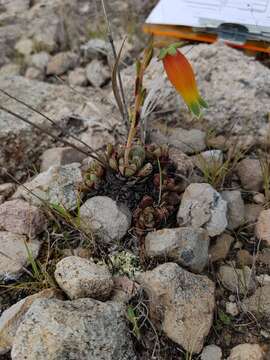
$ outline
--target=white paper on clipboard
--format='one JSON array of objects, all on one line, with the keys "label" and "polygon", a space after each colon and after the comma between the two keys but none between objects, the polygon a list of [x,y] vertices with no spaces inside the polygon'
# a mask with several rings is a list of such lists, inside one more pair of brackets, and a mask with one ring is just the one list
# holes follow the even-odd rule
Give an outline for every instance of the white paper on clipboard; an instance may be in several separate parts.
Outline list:
[{"label": "white paper on clipboard", "polygon": [[221,24],[226,23],[232,23],[245,25],[250,33],[257,34],[270,34],[270,0],[191,0],[161,0],[151,13],[146,22],[149,24],[180,25],[185,26],[202,28],[203,27],[212,28],[217,27]]}]

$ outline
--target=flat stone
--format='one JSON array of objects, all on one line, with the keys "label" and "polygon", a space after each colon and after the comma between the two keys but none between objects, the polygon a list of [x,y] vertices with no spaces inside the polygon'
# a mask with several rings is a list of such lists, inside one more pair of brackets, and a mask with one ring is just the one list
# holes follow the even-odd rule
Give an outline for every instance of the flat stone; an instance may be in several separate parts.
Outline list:
[{"label": "flat stone", "polygon": [[64,299],[61,291],[54,289],[45,289],[33,295],[28,296],[13,305],[3,312],[0,318],[0,355],[4,354],[11,350],[15,337],[17,329],[23,320],[26,313],[32,304],[38,299],[52,299],[50,298]]},{"label": "flat stone", "polygon": [[129,360],[136,360],[130,335],[126,322],[125,308],[122,304],[111,302],[101,302],[91,299],[80,299],[72,301],[64,301],[53,299],[35,300],[27,312],[23,321],[20,325],[17,331],[11,354],[12,360],[19,360],[23,359],[28,360],[56,360],[68,358],[72,359],[89,360],[110,360],[114,359]]},{"label": "flat stone", "polygon": [[202,350],[205,339],[209,332],[212,325],[215,303],[214,294],[215,288],[214,283],[205,276],[193,274],[185,270],[174,263],[165,263],[152,270],[138,275],[137,280],[148,294],[150,311],[149,315],[151,320],[157,327],[162,329],[166,336],[189,352],[198,353]]},{"label": "flat stone", "polygon": [[206,183],[191,183],[186,189],[183,195],[177,216],[177,221],[180,226],[190,226],[196,228],[202,227],[207,230],[210,237],[221,234],[227,228],[227,219],[226,215],[227,211],[227,203],[215,189],[210,185]]},{"label": "flat stone", "polygon": [[131,215],[129,211],[126,207],[119,205],[113,200],[111,198],[104,196],[96,196],[89,199],[81,206],[80,211],[80,217],[82,226],[90,231],[106,244],[111,244],[122,239],[127,232],[131,224]]},{"label": "flat stone", "polygon": [[112,277],[108,268],[106,265],[97,265],[92,260],[83,258],[76,256],[70,256],[63,259],[57,263],[54,275],[57,282],[61,289],[67,294],[70,299],[86,298],[88,297],[99,300],[104,300],[108,299],[112,291],[113,285]]},{"label": "flat stone", "polygon": [[46,229],[47,223],[46,217],[43,213],[38,207],[31,205],[27,202],[20,199],[8,201],[0,205],[0,229],[18,234],[25,235],[29,237],[34,237],[39,234]]},{"label": "flat stone", "polygon": [[27,246],[34,259],[38,256],[38,255],[41,244],[39,241],[35,240],[28,241],[27,237],[23,235],[14,234],[9,232],[0,231],[0,250],[1,248],[0,257],[0,281],[7,281],[14,280],[18,279],[23,272],[25,267],[29,264],[29,258],[27,250]]},{"label": "flat stone", "polygon": [[163,257],[170,261],[173,261],[179,264],[187,267],[192,271],[201,272],[207,264],[208,260],[208,254],[209,238],[207,232],[203,229],[197,229],[186,227],[180,227],[182,228],[164,229],[148,233],[145,239],[145,252],[147,257]]}]

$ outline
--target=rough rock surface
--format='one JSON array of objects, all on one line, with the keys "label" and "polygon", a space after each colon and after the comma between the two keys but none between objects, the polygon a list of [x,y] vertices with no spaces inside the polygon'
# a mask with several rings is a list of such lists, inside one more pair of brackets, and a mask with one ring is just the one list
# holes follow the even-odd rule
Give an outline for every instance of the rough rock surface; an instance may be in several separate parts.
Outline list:
[{"label": "rough rock surface", "polygon": [[221,348],[215,345],[207,345],[203,350],[201,354],[201,360],[221,360],[222,358],[222,352]]},{"label": "rough rock surface", "polygon": [[262,348],[257,344],[241,344],[236,346],[232,349],[229,357],[228,360],[264,360],[265,358],[265,354]]},{"label": "rough rock surface", "polygon": [[229,252],[231,246],[234,240],[234,238],[228,234],[224,233],[216,238],[216,243],[211,246],[209,252],[210,258],[212,262],[216,262],[216,261],[225,259],[227,256]]},{"label": "rough rock surface", "polygon": [[258,218],[258,220],[255,226],[255,232],[258,239],[262,240],[264,244],[268,247],[270,247],[270,209],[262,210]]},{"label": "rough rock surface", "polygon": [[244,300],[243,304],[247,310],[255,314],[260,315],[266,317],[270,319],[270,284],[268,284],[258,288],[252,296]]},{"label": "rough rock surface", "polygon": [[222,198],[226,201],[227,201],[227,211],[228,229],[232,230],[236,229],[244,223],[245,219],[245,211],[244,202],[241,196],[241,192],[237,190],[233,190],[235,191],[222,191],[221,194]]},{"label": "rough rock surface", "polygon": [[236,269],[231,266],[227,265],[222,265],[219,269],[218,275],[223,286],[227,289],[234,293],[247,294],[247,293],[255,290],[256,286],[252,272],[250,268],[246,266],[242,269]]},{"label": "rough rock surface", "polygon": [[[54,205],[59,205],[63,207],[67,210],[73,209],[78,205],[79,194],[78,185],[82,182],[82,177],[79,163],[75,163],[67,165],[50,167],[47,171],[38,174],[35,178],[24,184],[24,187],[20,186],[14,195],[14,198],[23,198],[31,202],[36,205],[42,204],[42,200]],[[31,191],[32,193],[28,192],[25,187]]]},{"label": "rough rock surface", "polygon": [[131,222],[131,215],[128,209],[123,206],[118,205],[115,201],[108,197],[104,196],[96,196],[89,199],[81,206],[80,211],[80,217],[82,226],[90,231],[98,237],[102,241],[107,244],[111,244],[122,239],[127,232],[130,226]]},{"label": "rough rock surface", "polygon": [[76,256],[71,256],[63,259],[57,263],[54,275],[57,282],[61,289],[68,295],[70,299],[86,298],[88,297],[99,300],[106,300],[111,293],[113,286],[113,280],[108,268],[106,265],[96,265],[93,261]]},{"label": "rough rock surface", "polygon": [[38,254],[41,244],[39,241],[35,240],[27,241],[27,236],[10,233],[11,232],[0,231],[0,281],[4,281],[17,279],[23,272],[23,268],[29,264],[29,259],[27,251],[26,244],[33,257],[36,258]]},{"label": "rough rock surface", "polygon": [[145,252],[147,257],[163,257],[171,261],[173,261],[179,264],[187,267],[192,271],[201,272],[208,262],[208,254],[209,238],[207,232],[203,229],[198,229],[183,227],[182,228],[164,229],[148,233],[145,239]]},{"label": "rough rock surface", "polygon": [[78,65],[79,58],[77,54],[70,52],[61,52],[52,57],[49,61],[47,65],[47,72],[46,70],[47,75],[61,75],[70,70],[76,67],[77,63]]},{"label": "rough rock surface", "polygon": [[247,190],[258,191],[262,190],[263,184],[263,178],[260,161],[257,159],[252,159],[246,158],[241,161],[236,168],[236,171],[243,187]]},{"label": "rough rock surface", "polygon": [[153,271],[148,271],[137,276],[137,280],[146,291],[150,300],[150,316],[153,322],[161,321],[161,327],[165,334],[172,340],[183,347],[185,350],[197,353],[201,351],[203,346],[204,340],[208,333],[212,325],[214,306],[215,306],[214,293],[215,288],[213,282],[205,276],[195,275],[183,269],[174,263],[167,263],[157,266]]},{"label": "rough rock surface", "polygon": [[227,205],[226,201],[222,199],[221,195],[210,185],[206,183],[193,183],[188,186],[185,191],[181,202],[177,216],[177,221],[180,226],[191,226],[195,228],[202,227],[206,229],[211,237],[221,234],[227,226],[227,219],[226,215],[227,209]]},{"label": "rough rock surface", "polygon": [[130,360],[136,360],[133,350],[128,328],[125,319],[125,310],[120,304],[111,302],[104,303],[91,299],[81,299],[73,301],[64,301],[51,299],[49,300],[36,300],[32,305],[26,314],[24,319],[17,331],[11,354],[13,360],[19,360],[23,359],[28,360],[57,360],[67,358],[85,360],[89,359],[98,360],[109,360],[113,359]]},{"label": "rough rock surface", "polygon": [[35,206],[31,205],[27,202],[20,199],[14,200],[8,201],[0,205],[0,230],[10,231],[10,232],[18,234],[26,235],[29,237],[34,237],[46,229],[47,222],[46,218],[41,210]]},{"label": "rough rock surface", "polygon": [[63,299],[61,291],[54,289],[46,289],[33,295],[31,295],[19,301],[3,312],[0,318],[0,355],[5,353],[11,350],[13,343],[15,338],[16,332],[23,319],[25,314],[33,303],[38,299],[48,299],[52,298]]},{"label": "rough rock surface", "polygon": [[86,76],[91,85],[95,87],[100,87],[104,85],[110,78],[110,73],[108,68],[101,62],[97,60],[94,60],[90,62],[86,68]]},{"label": "rough rock surface", "polygon": [[52,166],[58,166],[70,164],[76,162],[80,162],[87,156],[73,148],[69,147],[55,147],[50,149],[49,149],[44,152],[41,157],[41,164],[40,171],[43,172],[47,170]]}]

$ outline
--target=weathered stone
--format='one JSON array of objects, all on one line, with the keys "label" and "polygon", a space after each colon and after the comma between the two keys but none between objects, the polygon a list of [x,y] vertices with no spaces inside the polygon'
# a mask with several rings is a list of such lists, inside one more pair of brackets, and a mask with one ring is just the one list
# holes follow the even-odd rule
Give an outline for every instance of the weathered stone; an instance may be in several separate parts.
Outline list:
[{"label": "weathered stone", "polygon": [[34,259],[37,257],[41,244],[39,241],[35,240],[28,241],[27,237],[23,235],[14,234],[9,232],[0,231],[0,281],[4,281],[15,280],[21,275],[24,269],[29,263],[29,258],[27,248],[31,254]]},{"label": "weathered stone", "polygon": [[201,354],[201,360],[221,360],[222,358],[222,352],[221,348],[215,345],[207,345],[203,350]]},{"label": "weathered stone", "polygon": [[109,70],[106,65],[105,65],[101,62],[97,60],[93,60],[87,65],[86,70],[86,76],[89,82],[95,87],[100,87],[104,85],[110,78],[110,74]]},{"label": "weathered stone", "polygon": [[[20,186],[14,195],[15,199],[19,197],[32,202],[33,204],[38,205],[44,203],[39,199],[41,199],[49,204],[59,205],[68,210],[73,209],[78,205],[79,193],[78,186],[82,180],[81,170],[80,172],[79,164],[75,163],[67,165],[51,167],[46,171],[39,174],[29,182],[25,183],[24,187]],[[30,194],[25,188],[29,189],[31,192]]]},{"label": "weathered stone", "polygon": [[227,202],[227,211],[228,229],[233,230],[237,229],[239,227],[244,223],[245,219],[245,211],[244,204],[243,200],[241,196],[241,192],[237,190],[233,190],[235,191],[222,191],[221,194],[222,198]]},{"label": "weathered stone", "polygon": [[237,263],[240,267],[243,266],[251,266],[255,263],[255,259],[247,250],[243,249],[242,249],[237,252]]},{"label": "weathered stone", "polygon": [[47,75],[61,75],[70,70],[74,68],[75,68],[79,61],[78,55],[74,53],[70,52],[62,52],[53,56],[49,61],[47,65],[47,72],[46,70]]},{"label": "weathered stone", "polygon": [[246,299],[244,299],[243,304],[246,310],[252,313],[266,317],[270,319],[270,284],[266,284],[261,287],[258,287],[254,294],[250,297]]},{"label": "weathered stone", "polygon": [[115,201],[108,197],[104,196],[96,196],[89,199],[82,205],[80,209],[80,213],[81,225],[86,228],[99,238],[102,241],[107,244],[110,244],[120,240],[124,237],[128,230],[130,226],[131,222],[131,215],[129,211],[126,207],[118,205]]},{"label": "weathered stone", "polygon": [[12,360],[19,360],[23,359],[28,360],[57,360],[67,358],[85,360],[89,359],[98,360],[109,360],[113,359],[130,360],[136,360],[133,348],[125,318],[125,310],[122,304],[111,302],[104,303],[91,299],[80,299],[73,301],[64,301],[52,299],[45,300],[36,300],[27,312],[23,321],[17,331],[11,354]]},{"label": "weathered stone", "polygon": [[236,169],[239,178],[244,189],[254,191],[258,191],[262,190],[263,183],[263,179],[261,165],[259,160],[255,159],[250,159],[246,158],[241,161],[238,165]]},{"label": "weathered stone", "polygon": [[269,209],[261,211],[258,220],[255,226],[255,233],[259,240],[263,241],[264,244],[268,247],[270,247],[270,209]]},{"label": "weathered stone", "polygon": [[254,232],[254,228],[258,218],[263,209],[264,208],[260,205],[256,204],[245,204],[245,220],[247,224],[246,229],[247,231],[252,233]]},{"label": "weathered stone", "polygon": [[21,74],[21,66],[20,64],[12,63],[11,63],[3,65],[0,69],[0,76],[16,76]]},{"label": "weathered stone", "polygon": [[43,213],[40,209],[35,206],[31,205],[27,202],[23,200],[18,199],[16,200],[7,201],[0,206],[0,230],[3,230],[23,235],[27,235],[29,237],[34,237],[40,233],[45,230],[47,223],[46,219]]},{"label": "weathered stone", "polygon": [[164,229],[148,233],[145,239],[145,252],[147,257],[163,257],[170,261],[173,261],[179,264],[187,267],[192,271],[201,272],[208,262],[208,254],[209,238],[207,232],[202,229],[198,229],[183,227],[182,228]]},{"label": "weathered stone", "polygon": [[235,346],[231,351],[229,358],[226,360],[264,360],[264,354],[265,356],[263,349],[257,344],[242,344]]},{"label": "weathered stone", "polygon": [[228,265],[224,265],[219,268],[218,274],[221,282],[224,287],[234,293],[246,294],[255,290],[256,288],[256,284],[254,280],[254,276],[251,269],[246,266],[242,269],[237,269]]},{"label": "weathered stone", "polygon": [[172,340],[183,347],[186,351],[194,353],[199,353],[202,349],[205,338],[209,332],[212,324],[214,307],[215,307],[214,292],[215,288],[213,282],[205,276],[197,275],[191,273],[183,269],[174,263],[166,263],[156,267],[153,271],[148,271],[137,276],[137,280],[145,290],[149,298],[150,314],[151,319],[156,326],[160,326],[166,335]]},{"label": "weathered stone", "polygon": [[50,59],[50,55],[47,52],[43,51],[32,55],[28,61],[28,64],[33,67],[40,70],[44,73],[45,73],[46,69]]},{"label": "weathered stone", "polygon": [[195,228],[202,227],[208,231],[209,236],[215,236],[221,234],[227,226],[227,220],[226,215],[227,209],[227,205],[226,201],[222,199],[221,195],[210,185],[206,183],[193,183],[188,186],[185,191],[181,202],[177,216],[177,221],[180,226],[191,226]]},{"label": "weathered stone", "polygon": [[100,300],[104,300],[108,299],[112,291],[113,285],[112,277],[106,265],[97,265],[92,260],[83,258],[76,256],[70,256],[63,259],[57,263],[54,275],[57,282],[61,289],[67,294],[70,299],[86,298],[88,297]]},{"label": "weathered stone", "polygon": [[223,163],[223,154],[221,150],[208,150],[203,152],[199,154],[194,156],[194,162],[197,167],[203,172],[208,169],[220,169]]},{"label": "weathered stone", "polygon": [[253,201],[257,204],[263,205],[265,202],[265,195],[261,193],[258,193],[253,196]]},{"label": "weathered stone", "polygon": [[70,71],[68,77],[68,81],[71,86],[86,86],[88,81],[86,76],[86,72],[84,68],[77,68],[72,71]]},{"label": "weathered stone", "polygon": [[113,285],[112,301],[128,303],[132,298],[138,294],[141,288],[140,288],[139,284],[125,276],[115,276],[113,277],[114,287]]},{"label": "weathered stone", "polygon": [[73,148],[69,147],[56,147],[47,150],[42,154],[41,159],[41,164],[40,171],[42,172],[46,171],[52,166],[56,166],[67,165],[75,162],[79,163],[87,156]]},{"label": "weathered stone", "polygon": [[13,343],[15,338],[16,332],[23,319],[25,314],[36,299],[47,299],[54,298],[63,299],[63,295],[59,290],[53,289],[46,289],[36,294],[27,297],[19,301],[3,312],[0,318],[0,355],[5,353],[11,350]]},{"label": "weathered stone", "polygon": [[194,166],[192,159],[180,150],[176,148],[170,148],[169,151],[169,156],[171,160],[175,163],[178,172],[186,176],[188,176],[192,173]]},{"label": "weathered stone", "polygon": [[34,67],[28,67],[25,73],[25,77],[31,80],[38,80],[43,81],[45,77],[45,75],[43,71]]},{"label": "weathered stone", "polygon": [[239,309],[236,303],[234,302],[226,302],[226,306],[225,304],[226,309],[226,313],[230,315],[235,317],[235,316],[239,315]]},{"label": "weathered stone", "polygon": [[3,196],[3,199],[7,199],[8,197],[12,195],[12,194],[15,190],[16,186],[14,183],[3,183],[5,184],[0,184],[0,195]]},{"label": "weathered stone", "polygon": [[34,44],[32,40],[31,39],[23,38],[17,42],[15,46],[15,49],[20,55],[27,56],[31,55],[34,49]]},{"label": "weathered stone", "polygon": [[234,240],[234,238],[228,234],[224,233],[223,234],[217,237],[216,242],[215,244],[211,246],[209,252],[210,258],[212,262],[215,262],[219,260],[225,260],[229,252],[231,246]]},{"label": "weathered stone", "polygon": [[90,60],[107,57],[106,56],[108,52],[108,44],[105,40],[96,38],[98,39],[91,39],[85,44],[81,46],[81,50],[85,59],[89,61]]}]

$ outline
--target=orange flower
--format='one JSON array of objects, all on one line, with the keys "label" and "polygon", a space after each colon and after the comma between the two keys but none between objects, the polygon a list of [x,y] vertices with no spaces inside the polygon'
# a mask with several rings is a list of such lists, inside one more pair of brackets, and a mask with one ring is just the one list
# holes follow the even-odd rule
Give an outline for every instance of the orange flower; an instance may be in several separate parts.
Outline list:
[{"label": "orange flower", "polygon": [[163,62],[164,68],[168,77],[168,78],[179,94],[180,94],[190,110],[196,117],[199,117],[201,113],[201,107],[206,108],[208,107],[207,103],[201,96],[197,88],[195,77],[193,70],[191,65],[187,59],[176,47],[179,47],[179,43],[171,45],[167,48],[161,50],[159,57]]}]

